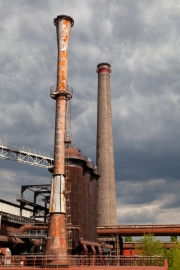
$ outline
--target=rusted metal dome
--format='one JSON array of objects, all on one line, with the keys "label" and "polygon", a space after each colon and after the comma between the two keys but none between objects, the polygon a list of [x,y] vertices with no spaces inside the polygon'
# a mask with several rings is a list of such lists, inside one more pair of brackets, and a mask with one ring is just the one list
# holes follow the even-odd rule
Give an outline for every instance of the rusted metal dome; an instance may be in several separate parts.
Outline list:
[{"label": "rusted metal dome", "polygon": [[70,147],[66,149],[66,157],[68,154],[69,157],[76,156],[80,157],[81,159],[82,155],[81,151],[77,148]]}]

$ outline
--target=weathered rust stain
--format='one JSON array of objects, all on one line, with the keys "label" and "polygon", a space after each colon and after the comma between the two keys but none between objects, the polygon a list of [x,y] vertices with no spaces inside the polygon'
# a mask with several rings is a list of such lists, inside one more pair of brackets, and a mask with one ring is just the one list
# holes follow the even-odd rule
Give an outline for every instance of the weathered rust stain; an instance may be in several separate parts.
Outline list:
[{"label": "weathered rust stain", "polygon": [[[65,194],[64,190],[65,172],[65,145],[66,123],[66,112],[67,92],[68,54],[68,43],[70,35],[70,30],[74,20],[70,17],[65,15],[61,15],[54,19],[54,24],[56,25],[56,29],[58,37],[57,41],[58,49],[57,75],[56,102],[56,109],[55,132],[54,159],[54,169],[53,173],[52,186],[50,206],[50,216],[48,228],[48,235],[46,245],[46,255],[58,256],[60,258],[53,259],[47,262],[49,267],[68,265],[66,232],[65,215],[66,210],[65,207]],[[56,203],[56,199],[58,200]]]},{"label": "weathered rust stain", "polygon": [[65,146],[64,141],[66,130],[66,98],[63,96],[59,96],[57,100],[56,113],[56,121],[55,134],[55,138],[54,165],[54,174],[64,174],[65,172]]},{"label": "weathered rust stain", "polygon": [[60,51],[59,54],[59,59],[63,59],[63,58],[67,59],[67,52],[65,51]]},{"label": "weathered rust stain", "polygon": [[50,217],[49,222],[49,226],[48,230],[49,232],[48,237],[46,243],[46,255],[50,255],[60,257],[48,262],[48,264],[57,265],[67,265],[68,263],[68,257],[64,254],[67,254],[66,232],[66,227],[64,215],[54,214],[53,213]]}]

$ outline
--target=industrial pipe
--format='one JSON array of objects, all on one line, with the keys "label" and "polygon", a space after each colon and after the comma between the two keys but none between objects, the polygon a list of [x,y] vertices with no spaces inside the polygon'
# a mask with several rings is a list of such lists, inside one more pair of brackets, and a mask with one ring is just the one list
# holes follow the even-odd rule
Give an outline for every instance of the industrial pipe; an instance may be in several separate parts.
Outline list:
[{"label": "industrial pipe", "polygon": [[84,253],[84,255],[88,255],[88,249],[85,243],[82,244],[82,245]]},{"label": "industrial pipe", "polygon": [[97,229],[97,233],[99,236],[102,235],[112,235],[129,236],[141,236],[145,234],[152,234],[156,236],[169,236],[173,235],[176,236],[180,235],[180,226],[178,227],[175,225],[151,225],[153,226],[145,225],[142,226],[140,225],[136,226],[126,226],[108,227],[109,226],[103,227],[98,227]]},{"label": "industrial pipe", "polygon": [[107,244],[103,242],[101,245],[101,247],[111,249],[115,248],[114,247],[113,245]]},{"label": "industrial pipe", "polygon": [[25,225],[19,228],[20,233],[21,232],[33,230],[47,230],[48,228],[48,226],[36,226],[32,224],[25,224]]},{"label": "industrial pipe", "polygon": [[14,243],[17,244],[25,244],[25,242],[21,240],[21,239],[14,236],[6,236],[0,235],[0,242]]},{"label": "industrial pipe", "polygon": [[91,246],[92,254],[95,255],[96,255],[96,250],[92,244]]},{"label": "industrial pipe", "polygon": [[88,245],[86,246],[91,246],[92,245],[96,247],[101,246],[101,244],[100,243],[92,242],[89,241],[79,240],[79,243],[83,245],[84,244]]},{"label": "industrial pipe", "polygon": [[[17,229],[15,228],[8,228],[8,231],[12,231],[12,232],[16,231],[25,232],[23,231],[38,230],[47,230],[48,228],[48,226],[44,225],[43,226],[39,226],[31,224],[26,224]],[[67,229],[78,230],[80,234],[81,230],[79,227],[69,226],[68,225]]]},{"label": "industrial pipe", "polygon": [[[99,248],[98,249],[99,255],[102,255],[101,244],[99,243],[87,241],[81,240],[80,239],[79,243],[82,244],[84,252],[88,252],[88,250],[86,251],[87,246],[90,246],[92,250],[92,252],[94,252],[92,248],[92,245],[95,250],[94,246],[95,247]],[[87,255],[86,253],[85,255]]]},{"label": "industrial pipe", "polygon": [[98,249],[99,255],[102,255],[102,251],[100,246],[98,246]]},{"label": "industrial pipe", "polygon": [[[129,242],[124,242],[123,245],[123,250],[130,250],[130,249],[132,250],[137,248],[137,246],[138,246],[142,243],[140,242],[133,242],[129,243],[131,242],[127,243]],[[169,243],[171,242],[167,243],[163,242],[161,243],[165,246],[164,247],[169,249],[174,247],[178,244],[174,242],[173,244],[173,242]]]},{"label": "industrial pipe", "polygon": [[16,228],[6,227],[7,233],[9,235],[20,235],[24,233],[25,231],[38,230],[47,230],[48,228],[48,226],[35,226],[32,224],[26,224],[20,227],[21,228]]}]

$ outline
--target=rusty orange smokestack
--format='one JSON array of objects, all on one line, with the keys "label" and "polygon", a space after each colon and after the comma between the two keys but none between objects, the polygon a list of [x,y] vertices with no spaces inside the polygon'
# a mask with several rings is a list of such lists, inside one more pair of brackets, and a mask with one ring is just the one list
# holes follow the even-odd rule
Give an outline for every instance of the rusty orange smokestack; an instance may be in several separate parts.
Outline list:
[{"label": "rusty orange smokestack", "polygon": [[72,88],[67,84],[68,64],[68,44],[70,36],[71,27],[73,26],[74,22],[72,18],[65,15],[61,15],[54,19],[54,25],[56,26],[57,38],[58,55],[57,64],[57,84],[51,87],[50,92],[52,98],[56,100],[56,107],[55,130],[54,153],[54,169],[52,178],[51,189],[50,206],[49,211],[50,215],[48,227],[48,232],[46,246],[46,255],[52,255],[53,259],[48,262],[48,267],[60,267],[68,265],[67,248],[65,215],[66,213],[65,186],[65,154],[66,132],[66,111],[67,101],[72,98]]}]

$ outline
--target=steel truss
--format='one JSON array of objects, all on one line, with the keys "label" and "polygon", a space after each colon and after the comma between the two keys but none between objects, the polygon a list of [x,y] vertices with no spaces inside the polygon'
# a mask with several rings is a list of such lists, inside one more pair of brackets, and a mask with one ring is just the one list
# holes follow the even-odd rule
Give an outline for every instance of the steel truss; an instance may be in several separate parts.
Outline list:
[{"label": "steel truss", "polygon": [[51,168],[53,165],[54,160],[53,158],[53,154],[48,153],[43,151],[41,151],[27,147],[21,146],[16,146],[12,144],[5,141],[0,140],[0,158],[13,161],[22,163],[30,165],[35,166],[46,168]]}]

